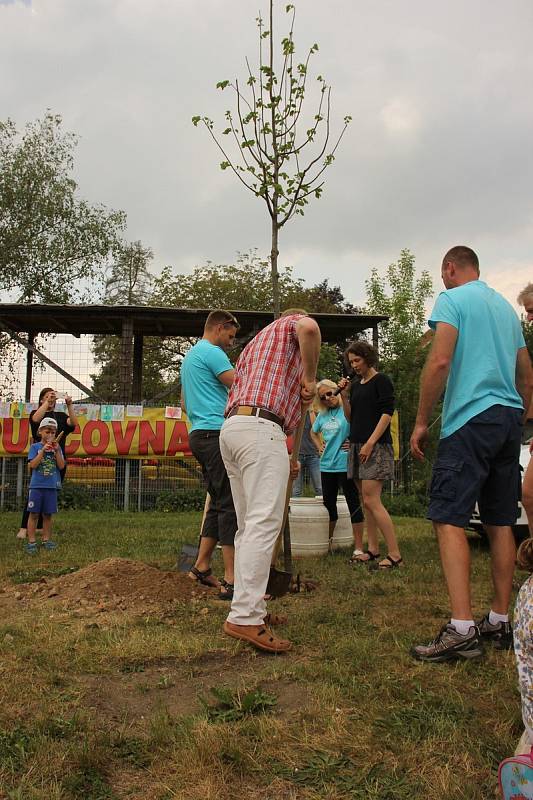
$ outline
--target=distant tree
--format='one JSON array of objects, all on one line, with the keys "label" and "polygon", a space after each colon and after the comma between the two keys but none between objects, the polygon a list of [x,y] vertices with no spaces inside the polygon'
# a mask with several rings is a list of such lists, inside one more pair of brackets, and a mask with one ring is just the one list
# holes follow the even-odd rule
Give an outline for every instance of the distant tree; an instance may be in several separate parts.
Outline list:
[{"label": "distant tree", "polygon": [[0,354],[2,362],[2,366],[0,369],[0,396],[4,402],[19,399],[16,395],[18,376],[11,366],[24,357],[24,348],[16,343],[7,334],[0,332]]},{"label": "distant tree", "polygon": [[332,147],[328,150],[330,135],[330,104],[331,88],[322,76],[317,77],[319,91],[313,113],[307,116],[303,114],[310,58],[319,50],[316,42],[308,51],[303,61],[298,62],[295,53],[294,33],[295,5],[287,4],[285,9],[290,18],[288,34],[282,40],[279,66],[275,55],[274,34],[274,0],[269,0],[269,20],[267,28],[260,13],[257,19],[259,42],[259,64],[255,76],[247,59],[246,93],[238,81],[221,80],[216,84],[219,89],[231,88],[235,97],[235,111],[225,111],[226,125],[221,136],[228,136],[234,143],[226,146],[214,131],[214,122],[207,116],[193,116],[192,121],[196,127],[202,121],[225,159],[219,164],[223,170],[229,169],[248,190],[265,202],[270,219],[271,245],[270,259],[272,288],[272,305],[275,316],[279,316],[283,293],[278,266],[279,231],[296,214],[302,215],[310,197],[320,198],[324,186],[323,173],[333,163],[337,148],[351,119],[346,115],[341,131]]},{"label": "distant tree", "polygon": [[[429,339],[424,334],[427,330],[426,304],[433,294],[432,280],[428,272],[424,271],[417,277],[415,267],[415,256],[404,248],[398,261],[389,265],[382,277],[376,269],[372,269],[370,278],[366,283],[367,302],[366,309],[368,313],[388,315],[389,321],[381,323],[380,344],[380,368],[390,376],[394,384],[400,427],[400,445],[402,455],[408,452],[409,440],[416,416],[420,375],[426,356]],[[404,474],[405,483],[409,474],[407,470]]]},{"label": "distant tree", "polygon": [[77,138],[73,133],[63,133],[61,117],[47,112],[42,119],[28,124],[21,136],[11,120],[0,122],[0,289],[15,295],[18,302],[45,302],[64,303],[91,294],[116,246],[125,223],[125,213],[108,210],[100,205],[92,205],[78,197],[77,185],[72,176]]},{"label": "distant tree", "polygon": [[[208,264],[194,269],[190,274],[174,274],[169,266],[154,281],[154,288],[151,299],[152,305],[207,309],[222,308],[233,310],[253,310],[264,311],[272,308],[273,294],[269,262],[260,258],[255,250],[246,253],[239,253],[235,264],[227,265]],[[288,267],[279,273],[279,285],[281,309],[290,308],[303,308],[309,312],[334,313],[353,313],[354,307],[345,300],[339,287],[329,285],[327,280],[311,287],[306,287],[304,281],[293,277],[292,269]],[[318,370],[320,377],[334,377],[341,374],[343,344],[323,344]],[[177,370],[184,353],[191,344],[191,340],[174,339],[162,341],[161,346],[172,360],[172,349]],[[239,352],[237,348],[231,356],[234,361]]]},{"label": "distant tree", "polygon": [[324,279],[323,281],[307,290],[309,307],[315,312],[320,313],[361,313],[361,309],[346,301],[339,286],[329,286],[329,279]]},{"label": "distant tree", "polygon": [[[190,274],[173,274],[171,267],[166,267],[154,282],[154,289],[151,301],[152,305],[171,306],[186,308],[221,308],[264,311],[272,308],[272,287],[269,275],[269,265],[267,261],[260,259],[255,250],[247,253],[238,253],[236,264],[214,264],[209,262],[204,266],[195,267]],[[303,279],[294,279],[291,268],[287,268],[279,275],[279,287],[283,307],[302,305],[302,297],[306,297]]]},{"label": "distant tree", "polygon": [[139,240],[131,243],[125,243],[118,248],[115,262],[109,269],[105,280],[103,300],[105,304],[116,305],[122,304],[133,305],[144,305],[149,301],[154,276],[149,272],[149,264],[153,258],[153,251],[149,248],[144,248]]},{"label": "distant tree", "polygon": [[[154,277],[148,268],[153,256],[152,249],[143,246],[140,240],[120,246],[116,261],[110,269],[105,284],[103,302],[110,305],[145,305],[150,301]],[[121,400],[122,396],[121,373],[121,339],[116,336],[97,335],[93,337],[93,349],[94,359],[100,371],[91,375],[93,390],[108,401]],[[175,382],[172,358],[170,362],[165,348],[161,346],[161,339],[157,337],[144,338],[142,393],[143,399],[149,399],[164,393],[165,403],[178,402],[178,391],[169,391]]]},{"label": "distant tree", "polygon": [[[214,264],[209,262],[204,266],[197,267],[189,274],[174,275],[170,267],[166,267],[154,282],[151,304],[187,308],[221,308],[264,311],[272,308],[273,290],[269,270],[269,262],[260,258],[256,250],[245,253],[239,253],[235,264]],[[292,307],[303,307],[309,311],[328,313],[353,313],[353,306],[345,300],[339,287],[330,287],[327,279],[313,287],[306,287],[303,279],[293,277],[293,269],[288,267],[279,272],[279,285],[281,309]]]},{"label": "distant tree", "polygon": [[[177,388],[172,389],[176,382],[177,376],[173,362],[161,346],[161,339],[154,337],[145,337],[144,342],[143,355],[142,400],[149,400],[161,395],[163,405],[170,405],[178,402],[179,394]],[[120,380],[121,346],[120,336],[100,336],[94,337],[93,350],[94,360],[99,369],[90,376],[92,380],[92,389],[101,397],[110,402],[122,402],[122,385]]]}]

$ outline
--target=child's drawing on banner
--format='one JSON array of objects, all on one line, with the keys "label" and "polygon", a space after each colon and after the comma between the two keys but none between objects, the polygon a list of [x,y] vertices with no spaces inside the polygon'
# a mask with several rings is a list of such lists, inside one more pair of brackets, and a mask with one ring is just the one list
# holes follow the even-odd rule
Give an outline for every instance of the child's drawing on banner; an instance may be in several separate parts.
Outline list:
[{"label": "child's drawing on banner", "polygon": [[117,405],[112,405],[112,421],[124,421],[124,415],[125,409],[124,405]]},{"label": "child's drawing on banner", "polygon": [[113,417],[113,406],[108,404],[101,405],[101,413],[100,417],[102,421],[112,421]]},{"label": "child's drawing on banner", "polygon": [[165,407],[165,417],[171,419],[181,419],[182,411],[181,407]]}]

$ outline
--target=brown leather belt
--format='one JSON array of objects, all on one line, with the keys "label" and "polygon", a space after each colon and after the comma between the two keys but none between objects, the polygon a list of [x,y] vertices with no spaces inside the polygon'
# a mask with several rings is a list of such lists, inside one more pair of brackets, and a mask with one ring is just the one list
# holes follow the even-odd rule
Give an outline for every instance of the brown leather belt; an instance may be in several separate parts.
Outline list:
[{"label": "brown leather belt", "polygon": [[283,427],[283,421],[279,416],[268,410],[257,406],[235,406],[227,413],[227,418],[236,415],[253,416],[269,420],[277,424],[281,427]]}]

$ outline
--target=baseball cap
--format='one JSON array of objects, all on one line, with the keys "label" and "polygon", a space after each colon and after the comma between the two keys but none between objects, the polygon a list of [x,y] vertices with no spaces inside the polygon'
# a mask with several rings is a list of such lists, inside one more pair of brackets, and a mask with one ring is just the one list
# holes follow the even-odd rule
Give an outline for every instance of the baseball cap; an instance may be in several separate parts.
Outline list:
[{"label": "baseball cap", "polygon": [[57,429],[58,425],[57,426],[57,422],[54,418],[48,417],[44,417],[40,423],[39,426],[38,430],[40,430],[45,427],[51,427]]}]

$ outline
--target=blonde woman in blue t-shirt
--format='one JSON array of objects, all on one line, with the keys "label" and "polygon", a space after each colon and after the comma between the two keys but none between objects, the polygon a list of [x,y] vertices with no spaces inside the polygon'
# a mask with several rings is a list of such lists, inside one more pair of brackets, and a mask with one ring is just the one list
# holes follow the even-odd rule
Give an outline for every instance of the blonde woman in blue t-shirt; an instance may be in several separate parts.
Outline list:
[{"label": "blonde woman in blue t-shirt", "polygon": [[319,451],[322,486],[323,502],[329,514],[329,537],[330,547],[338,518],[337,505],[338,489],[342,488],[350,513],[354,542],[353,560],[363,553],[363,539],[364,517],[358,492],[353,480],[347,479],[347,472],[349,424],[346,420],[340,396],[335,394],[338,385],[327,379],[317,383],[318,413],[311,430],[311,437]]}]

